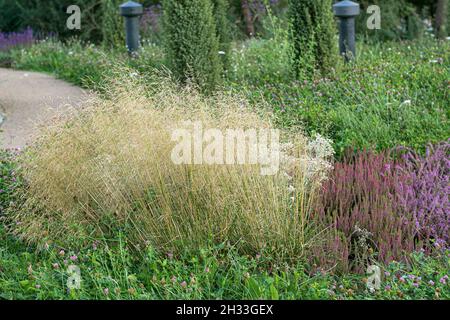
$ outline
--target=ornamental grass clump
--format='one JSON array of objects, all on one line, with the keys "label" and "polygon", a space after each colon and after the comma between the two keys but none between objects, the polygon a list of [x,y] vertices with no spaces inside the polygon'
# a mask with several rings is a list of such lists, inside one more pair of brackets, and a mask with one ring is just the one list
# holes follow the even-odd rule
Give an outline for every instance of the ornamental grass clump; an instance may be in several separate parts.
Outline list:
[{"label": "ornamental grass clump", "polygon": [[[224,94],[207,97],[200,95],[193,87],[179,87],[166,80],[148,81],[146,86],[142,85],[135,74],[125,80],[114,80],[106,93],[109,98],[93,98],[81,112],[75,112],[68,119],[60,120],[43,131],[39,139],[24,153],[21,163],[22,171],[27,187],[21,190],[23,203],[8,213],[9,226],[14,233],[33,243],[48,241],[79,246],[84,239],[117,237],[118,232],[124,232],[135,249],[148,245],[174,253],[229,241],[245,253],[272,252],[280,258],[298,259],[303,256],[310,243],[316,239],[317,230],[309,222],[309,216],[323,174],[319,174],[314,162],[325,171],[329,167],[322,162],[330,160],[329,147],[324,147],[324,138],[315,144],[300,133],[281,132],[282,153],[280,169],[275,175],[261,175],[260,166],[251,164],[232,165],[210,164],[175,164],[171,157],[176,141],[172,140],[173,131],[188,126],[186,121],[201,122],[204,129],[214,128],[222,132],[234,128],[273,129],[270,116],[253,112],[244,100]],[[308,155],[309,150],[316,150],[314,154]],[[323,147],[318,152],[315,145]]]}]

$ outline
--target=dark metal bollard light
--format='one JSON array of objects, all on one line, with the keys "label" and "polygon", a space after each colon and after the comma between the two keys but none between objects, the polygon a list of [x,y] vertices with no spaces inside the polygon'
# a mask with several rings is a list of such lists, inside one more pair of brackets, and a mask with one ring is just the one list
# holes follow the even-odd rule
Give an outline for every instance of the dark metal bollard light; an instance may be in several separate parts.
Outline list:
[{"label": "dark metal bollard light", "polygon": [[356,56],[355,33],[355,19],[360,13],[360,4],[350,1],[346,0],[337,3],[333,5],[333,9],[334,13],[340,20],[340,33],[339,46],[340,54],[344,56],[347,62]]},{"label": "dark metal bollard light", "polygon": [[136,52],[139,48],[140,44],[139,27],[139,18],[143,13],[143,7],[141,4],[131,1],[126,2],[120,5],[120,14],[125,17],[126,37],[126,44],[129,52],[131,53]]}]

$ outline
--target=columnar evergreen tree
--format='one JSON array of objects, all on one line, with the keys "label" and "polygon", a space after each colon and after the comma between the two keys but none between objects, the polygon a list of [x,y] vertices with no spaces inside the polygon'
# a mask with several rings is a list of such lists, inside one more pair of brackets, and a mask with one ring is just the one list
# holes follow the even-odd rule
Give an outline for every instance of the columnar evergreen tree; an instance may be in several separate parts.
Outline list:
[{"label": "columnar evergreen tree", "polygon": [[230,22],[227,15],[229,8],[229,4],[227,0],[213,0],[214,12],[214,17],[216,24],[216,29],[219,42],[219,51],[222,58],[222,63],[225,69],[228,68],[230,61],[231,41],[232,41],[231,31],[231,27]]},{"label": "columnar evergreen tree", "polygon": [[102,8],[102,41],[104,45],[113,47],[119,45],[125,46],[124,20],[119,14],[119,5],[125,1],[122,0],[102,0],[101,4]]},{"label": "columnar evergreen tree", "polygon": [[448,0],[438,0],[436,6],[435,22],[436,36],[441,39],[445,39],[447,36],[447,29],[448,7]]},{"label": "columnar evergreen tree", "polygon": [[334,38],[335,32],[335,24],[332,9],[332,0],[291,0],[289,6],[289,14],[291,25],[291,33],[293,49],[293,59],[296,70],[299,74],[312,72],[317,69],[326,74],[334,65],[336,57],[336,42]]},{"label": "columnar evergreen tree", "polygon": [[222,68],[221,62],[219,56],[219,42],[216,30],[216,25],[213,15],[213,7],[210,0],[163,0],[164,20],[165,46],[168,62],[175,76],[184,81],[192,78],[202,89],[213,89],[219,81]]}]

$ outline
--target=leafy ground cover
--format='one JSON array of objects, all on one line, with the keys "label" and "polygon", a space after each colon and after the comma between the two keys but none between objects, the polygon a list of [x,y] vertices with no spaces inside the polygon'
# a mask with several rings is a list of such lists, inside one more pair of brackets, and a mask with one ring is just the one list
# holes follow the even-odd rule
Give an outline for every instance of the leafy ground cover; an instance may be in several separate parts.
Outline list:
[{"label": "leafy ground cover", "polygon": [[[39,251],[11,237],[1,227],[0,232],[0,298],[7,299],[338,299],[450,299],[448,272],[450,265],[450,252],[442,252],[432,258],[419,252],[411,255],[412,261],[410,267],[396,261],[383,268],[382,288],[371,293],[366,287],[367,277],[358,275],[337,276],[330,273],[309,274],[302,265],[294,266],[278,265],[267,256],[240,256],[230,247],[225,244],[200,250],[195,254],[181,254],[176,256],[171,253],[159,253],[149,248],[143,250],[141,255],[136,256],[124,246],[125,239],[120,237],[113,242],[92,242],[81,250],[76,251],[51,245]],[[67,282],[70,275],[67,271],[69,265],[76,265],[80,268],[81,280],[81,289],[68,289]]]}]

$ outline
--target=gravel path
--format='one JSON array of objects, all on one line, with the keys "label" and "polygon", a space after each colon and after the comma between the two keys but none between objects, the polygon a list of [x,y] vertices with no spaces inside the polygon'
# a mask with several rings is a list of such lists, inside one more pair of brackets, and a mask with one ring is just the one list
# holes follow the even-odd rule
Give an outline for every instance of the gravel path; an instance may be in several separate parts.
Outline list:
[{"label": "gravel path", "polygon": [[0,147],[5,148],[22,148],[33,140],[33,136],[37,131],[38,126],[43,124],[59,114],[73,107],[79,107],[83,101],[89,97],[87,92],[79,88],[45,74],[7,69],[0,68]]}]

